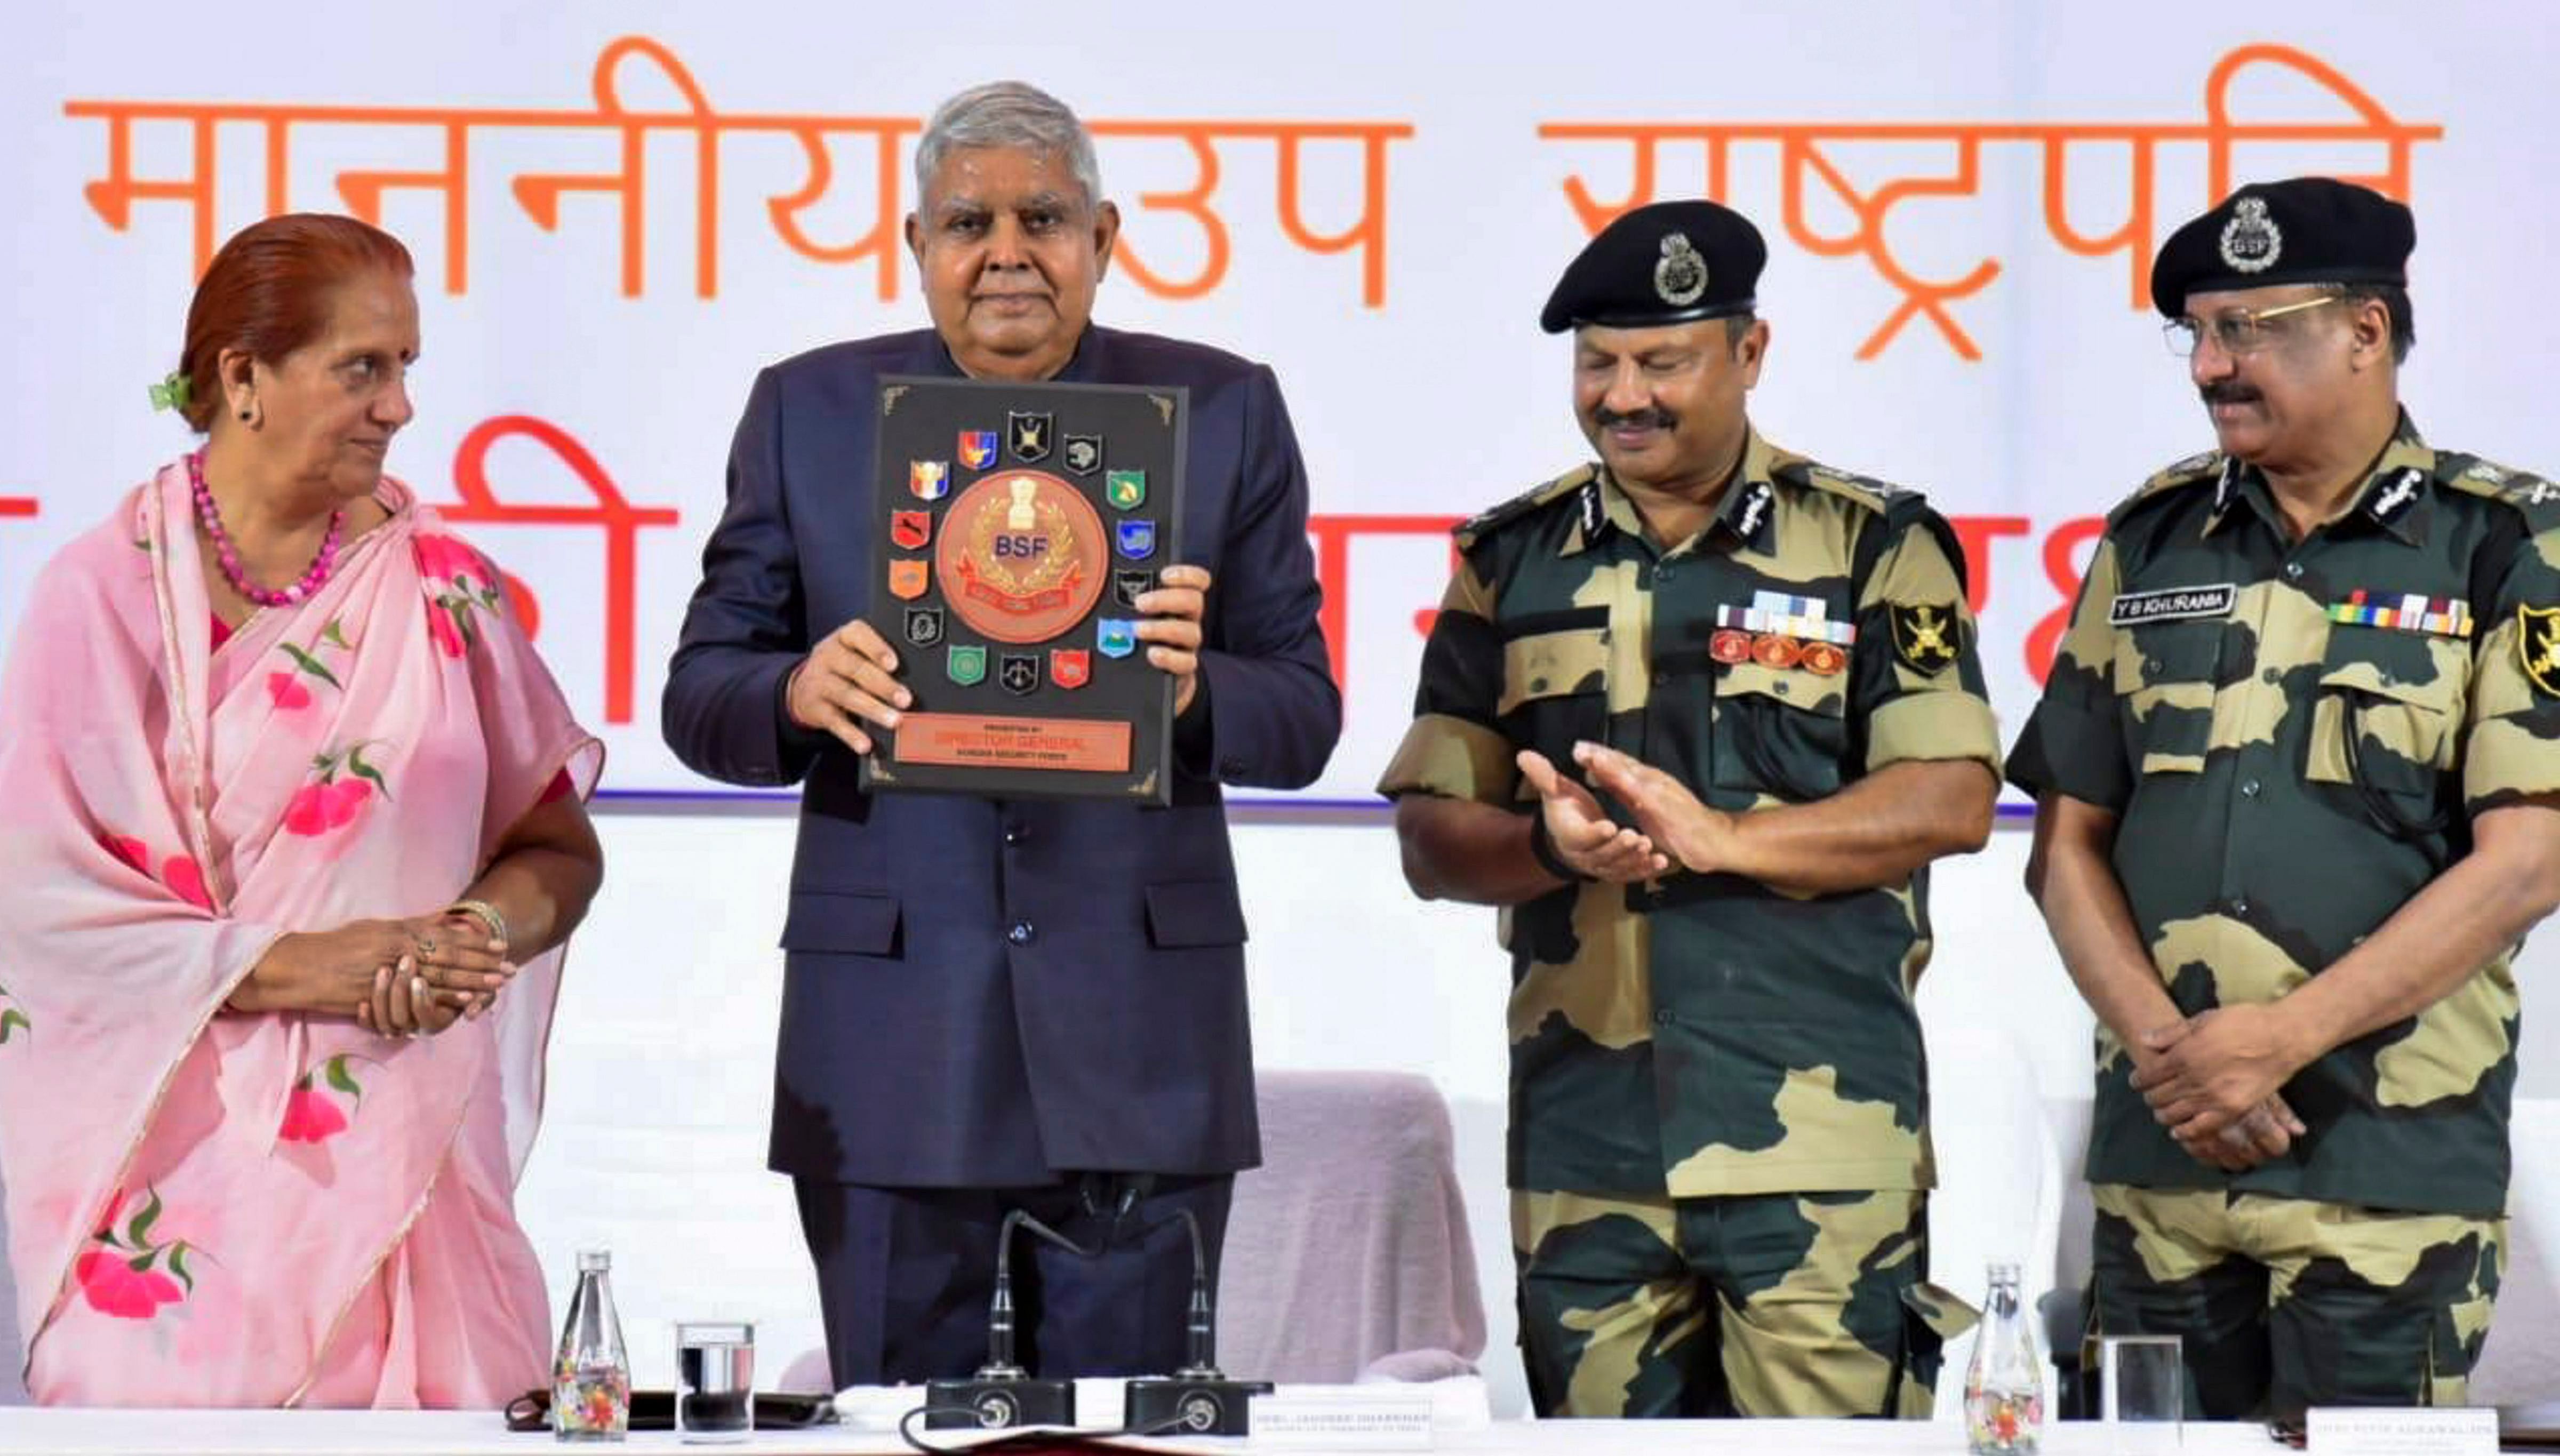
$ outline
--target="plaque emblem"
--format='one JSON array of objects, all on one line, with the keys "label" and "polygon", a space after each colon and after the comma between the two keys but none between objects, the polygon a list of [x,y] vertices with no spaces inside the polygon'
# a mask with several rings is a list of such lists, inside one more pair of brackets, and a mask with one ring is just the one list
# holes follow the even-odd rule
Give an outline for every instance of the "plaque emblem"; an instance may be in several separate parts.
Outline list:
[{"label": "plaque emblem", "polygon": [[1024,463],[1037,463],[1047,458],[1051,450],[1053,416],[1050,412],[1008,411],[1008,435],[1012,453],[1017,460]]},{"label": "plaque emblem", "polygon": [[892,513],[890,528],[891,541],[900,549],[919,550],[927,544],[931,536],[932,516],[926,511],[897,511]]},{"label": "plaque emblem", "polygon": [[984,681],[986,675],[987,649],[981,645],[952,645],[946,653],[946,673],[953,682],[962,686],[974,686]]},{"label": "plaque emblem", "polygon": [[928,564],[921,560],[891,561],[888,570],[888,587],[892,595],[902,599],[911,600],[922,596],[928,587],[930,578]]},{"label": "plaque emblem", "polygon": [[1124,512],[1142,507],[1147,497],[1146,471],[1138,469],[1110,470],[1105,476],[1106,498],[1114,508]]},{"label": "plaque emblem", "polygon": [[1052,683],[1059,688],[1070,690],[1082,687],[1090,680],[1090,652],[1086,649],[1053,648],[1049,655],[1049,676]]},{"label": "plaque emblem", "polygon": [[962,464],[972,469],[984,469],[995,462],[997,451],[997,434],[991,430],[963,430],[957,434],[957,452]]},{"label": "plaque emblem", "polygon": [[1103,438],[1099,434],[1085,435],[1070,434],[1063,437],[1062,463],[1069,472],[1081,475],[1089,475],[1099,468],[1102,457]]},{"label": "plaque emblem", "polygon": [[1138,596],[1156,588],[1156,573],[1151,570],[1124,570],[1114,571],[1114,598],[1120,605],[1136,610]]},{"label": "plaque emblem", "polygon": [[1037,690],[1040,682],[1039,657],[1029,654],[1004,654],[998,672],[1000,684],[1009,692],[1019,696],[1026,696]]},{"label": "plaque emblem", "polygon": [[949,465],[947,461],[935,460],[915,460],[910,463],[909,491],[916,498],[927,501],[937,501],[945,497],[949,490]]},{"label": "plaque emblem", "polygon": [[1049,640],[1076,623],[1097,603],[1106,585],[1107,559],[1101,518],[1083,494],[1057,477],[1039,471],[1006,471],[987,476],[960,493],[943,524],[936,553],[951,606],[961,622],[993,642],[1028,643]]},{"label": "plaque emblem", "polygon": [[941,643],[944,635],[944,614],[941,608],[921,607],[908,607],[904,614],[904,637],[912,646],[927,647]]},{"label": "plaque emblem", "polygon": [[1136,649],[1135,624],[1131,619],[1099,618],[1097,622],[1097,648],[1107,658],[1125,658],[1131,656]]},{"label": "plaque emblem", "polygon": [[1157,538],[1156,523],[1150,520],[1123,520],[1116,523],[1116,547],[1119,555],[1130,560],[1145,560],[1151,558],[1156,550]]}]

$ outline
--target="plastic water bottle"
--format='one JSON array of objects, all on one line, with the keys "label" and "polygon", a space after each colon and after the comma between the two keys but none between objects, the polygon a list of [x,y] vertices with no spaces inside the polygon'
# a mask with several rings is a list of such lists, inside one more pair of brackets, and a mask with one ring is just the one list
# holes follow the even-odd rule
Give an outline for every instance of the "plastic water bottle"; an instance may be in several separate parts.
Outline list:
[{"label": "plastic water bottle", "polygon": [[2024,1456],[2037,1451],[2044,1416],[2044,1373],[2032,1328],[2021,1306],[2018,1265],[1995,1261],[1988,1269],[1989,1292],[1966,1378],[1965,1399],[1969,1449],[1973,1456]]},{"label": "plastic water bottle", "polygon": [[610,1253],[604,1250],[583,1250],[578,1255],[578,1282],[570,1303],[556,1361],[552,1410],[554,1430],[560,1441],[622,1441],[627,1434],[630,1404],[630,1375],[626,1349],[609,1288]]}]

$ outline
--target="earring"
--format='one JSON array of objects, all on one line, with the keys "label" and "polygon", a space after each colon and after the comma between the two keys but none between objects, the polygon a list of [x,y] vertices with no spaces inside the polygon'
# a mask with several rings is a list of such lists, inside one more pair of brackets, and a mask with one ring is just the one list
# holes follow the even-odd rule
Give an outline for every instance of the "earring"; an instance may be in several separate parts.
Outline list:
[{"label": "earring", "polygon": [[251,411],[245,408],[243,408],[238,411],[238,416],[240,421],[247,422],[251,417]]}]

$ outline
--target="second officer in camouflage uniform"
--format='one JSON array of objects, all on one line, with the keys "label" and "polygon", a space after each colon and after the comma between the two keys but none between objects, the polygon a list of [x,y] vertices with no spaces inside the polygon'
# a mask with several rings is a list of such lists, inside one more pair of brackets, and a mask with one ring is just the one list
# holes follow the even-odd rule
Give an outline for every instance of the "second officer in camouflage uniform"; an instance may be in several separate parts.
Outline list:
[{"label": "second officer in camouflage uniform", "polygon": [[2100,1019],[2097,1095],[2087,1173],[2095,1189],[2092,1329],[2181,1335],[2194,1411],[2219,1418],[2297,1413],[2309,1404],[2460,1404],[2483,1341],[2502,1263],[2518,999],[2510,955],[2560,894],[2560,486],[2426,444],[2397,401],[2396,372],[2413,339],[2403,267],[2415,234],[2408,210],[2359,186],[2304,179],[2249,187],[2170,237],[2154,267],[2153,295],[2212,416],[2221,449],[2164,470],[2111,515],[2039,707],[2011,758],[2015,780],[2040,798],[2030,878],[2067,966]]},{"label": "second officer in camouflage uniform", "polygon": [[1386,775],[1409,879],[1419,893],[1500,905],[1513,964],[1510,1163],[1522,1350],[1541,1415],[1925,1415],[1943,1338],[1970,1316],[1927,1284],[1926,1193],[1933,1176],[1914,986],[1928,957],[1925,865],[1985,843],[1997,790],[1998,752],[1956,542],[1920,498],[1793,456],[1754,433],[1743,410],[1770,337],[1752,307],[1764,246],[1748,221],[1712,203],[1640,208],[1607,228],[1567,269],[1541,319],[1549,333],[1574,329],[1576,411],[1602,458],[1472,521],[1424,655],[1416,719]]}]

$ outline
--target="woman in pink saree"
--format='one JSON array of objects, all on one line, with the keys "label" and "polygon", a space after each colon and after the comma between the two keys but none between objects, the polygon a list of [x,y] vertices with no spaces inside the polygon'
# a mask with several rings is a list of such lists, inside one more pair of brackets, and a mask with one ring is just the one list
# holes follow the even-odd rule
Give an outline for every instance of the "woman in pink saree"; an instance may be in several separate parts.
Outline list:
[{"label": "woman in pink saree", "polygon": [[510,611],[499,575],[381,468],[390,437],[411,417],[405,375],[418,350],[409,256],[390,236],[349,219],[293,216],[257,224],[225,245],[197,290],[180,370],[153,392],[210,439],[133,491],[36,579],[0,691],[0,1154],[30,1391],[47,1404],[495,1407],[548,1377],[546,1282],[511,1203],[539,1110],[542,1062],[563,944],[600,884],[601,854],[581,804],[601,761]]}]

